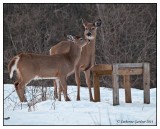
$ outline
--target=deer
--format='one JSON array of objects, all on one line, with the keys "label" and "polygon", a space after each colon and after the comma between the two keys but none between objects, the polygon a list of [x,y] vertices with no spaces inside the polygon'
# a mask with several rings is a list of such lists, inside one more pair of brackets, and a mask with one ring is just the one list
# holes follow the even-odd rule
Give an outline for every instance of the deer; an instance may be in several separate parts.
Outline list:
[{"label": "deer", "polygon": [[[74,70],[76,70],[72,72],[74,73],[75,71],[75,78],[77,86],[77,101],[81,100],[80,99],[80,72],[83,71],[85,75],[86,81],[86,83],[88,87],[89,91],[89,95],[90,101],[94,101],[92,95],[91,87],[90,74],[91,68],[94,66],[95,62],[95,46],[96,42],[97,28],[101,26],[101,19],[99,19],[96,21],[92,23],[90,22],[88,22],[84,19],[82,19],[82,23],[84,28],[85,28],[84,33],[85,41],[90,43],[87,44],[87,45],[82,48],[82,51],[81,56],[77,64],[76,65]],[[61,42],[53,46],[49,51],[50,55],[54,55],[62,53],[66,53],[69,49],[69,43],[70,42],[66,43]],[[57,87],[55,81],[54,82],[55,92],[55,96],[57,96]]]},{"label": "deer", "polygon": [[65,101],[70,101],[70,99],[67,94],[67,85],[66,80],[68,75],[69,76],[75,68],[75,66],[80,58],[81,53],[82,49],[87,43],[85,40],[78,36],[74,36],[74,37],[70,35],[69,37],[70,41],[63,41],[59,42],[65,44],[69,42],[69,51],[66,53],[59,54],[53,55],[44,55],[32,53],[21,53],[12,58],[8,65],[8,69],[11,79],[13,76],[13,72],[16,71],[17,75],[17,80],[15,83],[15,88],[18,96],[20,100],[20,102],[26,102],[27,100],[25,97],[25,87],[31,80],[48,79],[55,79],[58,87],[63,86],[62,89],[63,89]]}]

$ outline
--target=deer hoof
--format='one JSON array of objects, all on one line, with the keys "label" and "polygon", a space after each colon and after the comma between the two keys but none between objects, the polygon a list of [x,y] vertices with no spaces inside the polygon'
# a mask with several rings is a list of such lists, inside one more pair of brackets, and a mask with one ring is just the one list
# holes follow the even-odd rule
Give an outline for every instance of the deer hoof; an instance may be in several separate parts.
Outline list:
[{"label": "deer hoof", "polygon": [[77,97],[77,101],[80,101],[80,97]]},{"label": "deer hoof", "polygon": [[27,102],[27,99],[25,98],[24,97],[23,102]]},{"label": "deer hoof", "polygon": [[66,97],[65,101],[71,101],[69,97]]},{"label": "deer hoof", "polygon": [[91,103],[92,102],[94,102],[96,101],[92,98],[90,98]]},{"label": "deer hoof", "polygon": [[58,99],[58,95],[54,95],[54,98],[57,99]]},{"label": "deer hoof", "polygon": [[[92,102],[96,102],[93,98]],[[91,100],[90,99],[90,101],[91,101]]]}]

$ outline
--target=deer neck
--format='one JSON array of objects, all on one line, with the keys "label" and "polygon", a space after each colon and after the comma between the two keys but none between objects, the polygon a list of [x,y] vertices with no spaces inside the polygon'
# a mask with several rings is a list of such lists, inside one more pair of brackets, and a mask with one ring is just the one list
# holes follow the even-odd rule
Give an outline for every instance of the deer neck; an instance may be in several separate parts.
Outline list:
[{"label": "deer neck", "polygon": [[72,45],[71,43],[70,48],[68,55],[70,60],[73,65],[74,65],[79,61],[81,54],[82,48],[80,48],[80,47],[73,44]]},{"label": "deer neck", "polygon": [[88,47],[87,47],[89,51],[93,53],[94,55],[95,51],[95,46],[96,38],[92,39],[93,40],[86,39],[88,43]]}]

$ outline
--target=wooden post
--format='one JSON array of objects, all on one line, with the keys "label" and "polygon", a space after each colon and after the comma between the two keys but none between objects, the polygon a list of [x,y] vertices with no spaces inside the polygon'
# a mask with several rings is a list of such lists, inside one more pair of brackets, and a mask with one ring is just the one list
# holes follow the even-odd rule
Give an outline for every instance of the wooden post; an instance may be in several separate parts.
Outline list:
[{"label": "wooden post", "polygon": [[112,74],[113,88],[113,106],[118,105],[119,105],[119,90],[118,77],[118,64],[113,64],[113,70]]},{"label": "wooden post", "polygon": [[113,93],[113,105],[119,105],[119,85],[118,78],[119,80],[119,75],[122,75],[124,78],[125,95],[125,99],[126,103],[132,103],[131,91],[130,78],[131,75],[139,75],[143,74],[143,78],[144,96],[144,103],[150,104],[150,64],[148,63],[122,63],[120,64],[107,65],[103,64],[95,65],[92,69],[93,75],[94,93],[95,102],[100,102],[100,87],[99,76],[102,75],[112,75]]},{"label": "wooden post", "polygon": [[99,77],[94,71],[93,74],[93,78],[94,92],[94,96],[95,102],[100,102],[100,90]]},{"label": "wooden post", "polygon": [[130,76],[128,75],[124,75],[123,77],[124,81],[125,95],[125,99],[126,103],[132,103],[131,95],[131,91],[130,80]]},{"label": "wooden post", "polygon": [[144,103],[146,104],[150,104],[150,64],[148,63],[144,63],[143,68],[143,81],[144,95]]}]

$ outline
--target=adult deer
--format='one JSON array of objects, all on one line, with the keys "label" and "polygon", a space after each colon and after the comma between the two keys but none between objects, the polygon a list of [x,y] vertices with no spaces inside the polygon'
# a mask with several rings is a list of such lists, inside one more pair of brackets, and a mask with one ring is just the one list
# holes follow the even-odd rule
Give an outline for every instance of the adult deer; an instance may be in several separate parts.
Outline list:
[{"label": "adult deer", "polygon": [[[69,48],[70,48],[68,52],[63,54],[49,55],[43,55],[31,53],[23,53],[19,54],[12,58],[13,59],[9,62],[8,69],[10,74],[10,78],[12,78],[14,70],[15,72],[16,70],[18,79],[15,84],[16,91],[18,95],[21,102],[27,101],[24,95],[25,86],[32,80],[36,79],[56,79],[56,82],[58,86],[63,86],[64,96],[65,100],[68,101],[70,100],[67,94],[67,86],[66,79],[69,74],[73,71],[74,71],[74,68],[80,58],[81,53],[82,49],[87,43],[86,41],[76,35],[74,38],[71,36],[69,36],[72,41],[69,41]],[[66,41],[61,41],[64,43],[66,43]]]},{"label": "adult deer", "polygon": [[[92,23],[88,22],[87,21],[82,19],[82,22],[85,29],[84,34],[84,36],[86,40],[86,42],[90,42],[87,45],[82,48],[82,51],[80,59],[77,64],[75,68],[75,77],[77,85],[77,100],[80,100],[80,71],[83,71],[85,75],[86,81],[87,84],[89,89],[89,93],[90,101],[94,101],[93,100],[91,89],[90,75],[90,71],[91,67],[95,64],[95,48],[96,38],[96,34],[97,26],[98,28],[101,24],[101,20],[99,18],[96,22]],[[61,43],[58,44],[54,46],[50,49],[50,55],[56,55],[54,54],[64,53],[68,51],[69,49],[69,44],[61,42]],[[57,94],[57,87],[55,83],[55,97]]]}]

